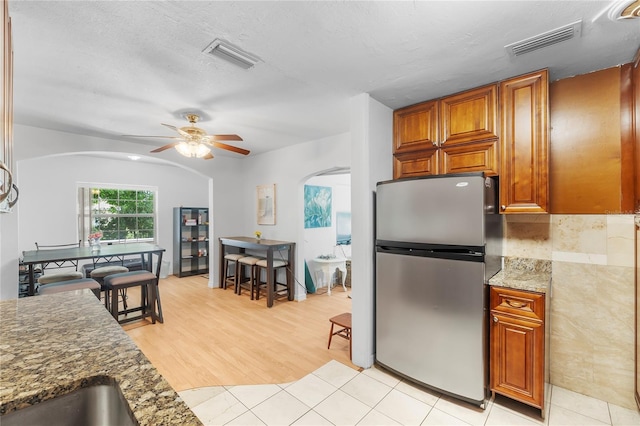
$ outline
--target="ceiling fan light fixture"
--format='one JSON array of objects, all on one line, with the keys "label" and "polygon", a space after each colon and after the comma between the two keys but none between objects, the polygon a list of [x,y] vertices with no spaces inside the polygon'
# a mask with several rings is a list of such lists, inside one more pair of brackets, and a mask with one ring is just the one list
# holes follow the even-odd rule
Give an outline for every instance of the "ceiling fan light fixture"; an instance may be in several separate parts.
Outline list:
[{"label": "ceiling fan light fixture", "polygon": [[188,142],[184,141],[177,144],[175,148],[180,154],[186,157],[195,158],[201,158],[211,153],[211,149],[203,144],[195,142]]},{"label": "ceiling fan light fixture", "polygon": [[631,1],[627,0],[625,1],[619,1],[614,5],[611,8],[609,12],[609,18],[614,21],[619,20],[635,18],[640,18],[640,0]]},{"label": "ceiling fan light fixture", "polygon": [[216,39],[208,45],[203,51],[203,52],[220,58],[228,61],[244,69],[249,69],[256,65],[260,60],[259,58],[241,49],[222,39]]}]

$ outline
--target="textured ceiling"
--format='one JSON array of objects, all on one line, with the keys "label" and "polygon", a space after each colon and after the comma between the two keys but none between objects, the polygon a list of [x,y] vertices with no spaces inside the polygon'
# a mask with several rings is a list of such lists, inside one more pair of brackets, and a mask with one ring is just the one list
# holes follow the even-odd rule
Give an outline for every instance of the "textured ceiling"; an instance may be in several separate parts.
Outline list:
[{"label": "textured ceiling", "polygon": [[[364,92],[393,109],[546,67],[554,80],[630,62],[640,45],[640,19],[613,21],[605,13],[612,1],[314,1],[278,2],[164,1],[9,1],[13,23],[15,60],[14,95],[15,123],[147,144],[150,150],[167,142],[161,139],[125,139],[122,134],[173,135],[159,123],[186,126],[183,113],[194,111],[204,116],[199,125],[210,133],[237,133],[246,140],[237,144],[251,150],[253,154],[348,131],[348,98]],[[503,46],[566,25],[582,18],[582,36],[512,60]],[[202,52],[214,38],[222,38],[261,58],[261,63],[248,71]],[[214,150],[214,155],[238,155]]]}]

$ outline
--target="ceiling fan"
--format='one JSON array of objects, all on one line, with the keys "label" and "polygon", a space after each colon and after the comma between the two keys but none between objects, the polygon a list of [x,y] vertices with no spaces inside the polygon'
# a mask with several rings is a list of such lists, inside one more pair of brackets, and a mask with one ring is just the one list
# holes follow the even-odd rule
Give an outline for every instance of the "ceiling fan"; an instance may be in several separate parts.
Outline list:
[{"label": "ceiling fan", "polygon": [[130,137],[161,138],[175,139],[175,141],[151,151],[151,153],[156,153],[164,151],[173,147],[181,154],[188,157],[194,157],[206,159],[212,159],[211,147],[223,149],[244,155],[248,155],[251,151],[226,144],[220,141],[240,141],[244,140],[240,136],[233,134],[209,135],[202,129],[195,126],[199,119],[198,115],[193,113],[189,113],[184,116],[192,125],[178,128],[172,125],[161,123],[163,125],[176,131],[180,136],[152,136],[130,135],[122,135]]}]

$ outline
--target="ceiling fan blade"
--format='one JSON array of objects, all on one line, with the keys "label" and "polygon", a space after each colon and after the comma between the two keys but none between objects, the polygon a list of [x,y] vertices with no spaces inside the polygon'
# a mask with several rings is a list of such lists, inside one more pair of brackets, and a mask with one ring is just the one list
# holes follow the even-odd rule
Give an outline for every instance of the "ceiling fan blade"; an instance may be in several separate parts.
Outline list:
[{"label": "ceiling fan blade", "polygon": [[154,138],[173,139],[180,139],[179,137],[171,136],[157,136],[137,135],[120,135],[123,137],[145,138]]},{"label": "ceiling fan blade", "polygon": [[161,152],[168,149],[172,148],[179,144],[181,142],[175,142],[168,144],[158,148],[151,151],[149,152],[153,153],[156,153]]},{"label": "ceiling fan blade", "polygon": [[251,151],[244,149],[233,146],[219,142],[213,141],[209,141],[208,144],[212,146],[230,151],[244,155],[248,155]]},{"label": "ceiling fan blade", "polygon": [[190,134],[175,126],[169,124],[161,123],[161,125],[165,126],[177,132],[184,137],[188,138],[192,138]]},{"label": "ceiling fan blade", "polygon": [[210,153],[206,154],[206,155],[202,157],[205,160],[212,159],[215,157]]},{"label": "ceiling fan blade", "polygon": [[212,140],[225,141],[243,141],[243,139],[239,136],[235,134],[223,134],[221,135],[211,135],[208,137]]}]

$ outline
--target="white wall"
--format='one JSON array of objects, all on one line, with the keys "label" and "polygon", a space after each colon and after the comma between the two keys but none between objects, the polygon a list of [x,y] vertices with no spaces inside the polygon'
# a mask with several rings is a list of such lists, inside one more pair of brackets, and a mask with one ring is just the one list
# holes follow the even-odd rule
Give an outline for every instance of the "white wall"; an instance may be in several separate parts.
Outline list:
[{"label": "white wall", "polygon": [[[23,237],[18,235],[19,224],[27,219],[21,219],[24,200],[29,198],[33,189],[29,189],[31,180],[39,181],[41,189],[51,191],[51,179],[59,173],[66,173],[63,168],[48,171],[38,170],[21,173],[21,166],[31,160],[43,157],[56,158],[52,156],[74,153],[91,153],[98,155],[118,153],[134,154],[146,157],[154,146],[66,133],[15,124],[14,130],[14,153],[16,161],[16,182],[20,189],[20,199],[13,213],[0,215],[0,230],[2,239],[0,245],[0,300],[17,298],[18,262],[22,247],[32,247],[35,240],[31,237],[25,237],[23,243],[18,243]],[[211,177],[211,181],[204,189],[206,195],[203,202],[211,208],[213,215],[211,247],[210,268],[214,271],[210,275],[209,286],[217,285],[218,262],[217,261],[218,247],[217,240],[219,236],[238,234],[242,232],[244,199],[238,200],[243,178],[242,168],[245,160],[227,156],[218,156],[213,160],[196,160],[183,157],[173,150],[169,150],[153,157],[166,160],[167,164],[177,166],[169,169],[165,166],[149,169],[148,178],[170,179],[172,175],[166,171],[171,170],[179,174],[189,170],[193,178],[206,180]],[[38,207],[42,217],[53,210],[57,204]],[[91,180],[73,170],[68,173],[78,173],[77,180],[82,181]],[[163,223],[171,224],[169,219],[162,219]],[[26,188],[21,184],[24,178]],[[74,224],[73,235],[76,233]]]},{"label": "white wall", "polygon": [[19,219],[19,250],[34,250],[36,241],[42,244],[60,244],[78,241],[77,208],[77,190],[79,182],[103,185],[137,185],[157,188],[157,215],[158,244],[167,250],[163,258],[170,261],[173,257],[173,226],[172,221],[173,207],[185,206],[192,207],[208,207],[209,178],[174,166],[145,163],[71,154],[66,155],[24,160],[20,162],[19,169],[21,195],[18,209]]},{"label": "white wall", "polygon": [[[300,250],[304,240],[303,215],[303,187],[308,178],[322,172],[337,168],[350,168],[349,133],[299,144],[247,158],[244,169],[244,189],[242,193],[247,202],[243,214],[243,228],[239,235],[252,236],[256,230],[262,231],[262,238],[296,242],[296,255],[295,276],[299,285],[296,285],[296,298],[300,300],[305,298],[303,251]],[[276,218],[275,225],[257,225],[256,207],[256,187],[261,184],[276,184],[275,206]]]},{"label": "white wall", "polygon": [[[351,99],[351,132],[299,144],[271,152],[240,159],[217,156],[210,161],[187,159],[171,150],[163,153],[166,160],[214,179],[206,189],[210,197],[208,203],[213,209],[213,241],[215,255],[211,261],[212,273],[209,285],[217,285],[218,265],[214,260],[218,254],[217,238],[221,236],[250,235],[259,228],[264,238],[294,241],[299,246],[303,239],[303,186],[309,177],[337,168],[351,169],[352,230],[353,240],[352,248],[353,342],[353,363],[366,368],[372,365],[374,353],[374,282],[373,221],[375,182],[392,178],[391,146],[392,136],[392,110],[375,101],[365,93]],[[152,146],[71,134],[16,125],[14,141],[18,172],[18,185],[22,187],[22,179],[42,182],[43,188],[55,170],[45,174],[32,170],[29,174],[21,176],[20,161],[50,155],[83,152],[118,152],[147,155]],[[0,285],[0,299],[17,296],[17,264],[20,244],[30,245],[33,241],[18,242],[18,236],[10,226],[16,215],[0,215],[2,278]],[[256,221],[256,185],[276,183],[276,224],[272,226],[257,226]],[[302,287],[297,289],[304,291],[304,263],[296,262],[296,276],[302,278]],[[17,214],[22,222],[22,197]],[[56,206],[45,206],[44,215]],[[10,237],[16,236],[15,242],[5,236],[8,228]],[[5,280],[6,274],[15,275],[15,279]],[[85,177],[78,175],[77,180],[88,181]],[[37,177],[29,176],[38,173]]]},{"label": "white wall", "polygon": [[352,323],[353,327],[352,360],[354,364],[366,368],[373,364],[375,351],[374,331],[375,327],[374,305],[375,301],[375,280],[374,267],[375,263],[374,242],[374,200],[375,186],[378,181],[392,179],[392,145],[393,111],[373,99],[367,94],[361,94],[351,99],[351,105],[352,197]]}]

